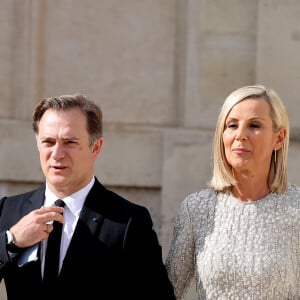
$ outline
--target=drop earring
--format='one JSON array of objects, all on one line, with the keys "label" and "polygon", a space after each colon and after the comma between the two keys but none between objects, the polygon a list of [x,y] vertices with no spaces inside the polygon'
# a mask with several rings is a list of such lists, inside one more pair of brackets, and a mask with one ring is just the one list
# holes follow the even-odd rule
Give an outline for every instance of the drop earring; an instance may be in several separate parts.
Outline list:
[{"label": "drop earring", "polygon": [[275,164],[277,160],[277,151],[278,150],[274,149],[274,160]]}]

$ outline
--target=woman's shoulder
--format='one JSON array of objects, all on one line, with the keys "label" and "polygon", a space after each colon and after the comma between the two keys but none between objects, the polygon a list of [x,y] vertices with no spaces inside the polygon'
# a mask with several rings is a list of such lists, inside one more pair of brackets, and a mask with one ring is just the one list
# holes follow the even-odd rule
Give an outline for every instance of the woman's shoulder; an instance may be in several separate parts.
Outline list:
[{"label": "woman's shoulder", "polygon": [[194,192],[188,195],[182,202],[182,206],[192,207],[194,208],[196,207],[201,208],[209,206],[214,203],[215,203],[218,197],[218,192],[210,188],[205,188],[195,192]]},{"label": "woman's shoulder", "polygon": [[280,197],[286,198],[287,197],[296,196],[300,196],[300,186],[299,186],[296,184],[292,183],[288,183],[286,190],[282,193],[278,193],[277,196]]},{"label": "woman's shoulder", "polygon": [[281,209],[285,211],[293,211],[299,213],[300,211],[300,186],[293,184],[289,183],[286,190],[283,192],[274,192],[272,193],[267,197],[268,201],[266,203],[267,206],[276,206],[277,209]]},{"label": "woman's shoulder", "polygon": [[215,197],[217,196],[217,192],[211,188],[204,188],[200,190],[189,194],[185,199],[185,201],[189,201],[196,200],[206,199],[211,197]]},{"label": "woman's shoulder", "polygon": [[283,198],[287,198],[293,200],[294,203],[295,199],[297,202],[300,202],[300,186],[297,185],[292,183],[289,183],[287,189],[285,193],[283,193]]}]

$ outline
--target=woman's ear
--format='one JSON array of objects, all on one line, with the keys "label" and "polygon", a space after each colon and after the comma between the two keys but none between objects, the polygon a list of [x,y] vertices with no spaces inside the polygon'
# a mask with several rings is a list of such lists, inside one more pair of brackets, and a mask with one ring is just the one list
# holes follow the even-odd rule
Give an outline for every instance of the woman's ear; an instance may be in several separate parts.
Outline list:
[{"label": "woman's ear", "polygon": [[276,134],[277,134],[277,138],[276,142],[275,149],[278,150],[282,147],[286,138],[286,129],[284,128],[280,129]]}]

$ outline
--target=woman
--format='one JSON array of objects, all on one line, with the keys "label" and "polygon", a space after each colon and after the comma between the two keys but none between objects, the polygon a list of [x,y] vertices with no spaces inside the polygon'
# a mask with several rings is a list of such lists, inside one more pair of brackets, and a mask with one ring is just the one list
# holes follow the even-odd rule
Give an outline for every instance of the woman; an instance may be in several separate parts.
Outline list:
[{"label": "woman", "polygon": [[287,182],[287,159],[289,140],[289,123],[285,107],[277,94],[261,85],[243,87],[231,93],[224,102],[218,118],[214,140],[213,175],[208,188],[190,195],[182,202],[175,222],[173,239],[166,262],[168,272],[175,289],[176,299],[183,299],[193,278],[195,279],[198,299],[269,299],[273,300],[300,299],[300,188]]}]

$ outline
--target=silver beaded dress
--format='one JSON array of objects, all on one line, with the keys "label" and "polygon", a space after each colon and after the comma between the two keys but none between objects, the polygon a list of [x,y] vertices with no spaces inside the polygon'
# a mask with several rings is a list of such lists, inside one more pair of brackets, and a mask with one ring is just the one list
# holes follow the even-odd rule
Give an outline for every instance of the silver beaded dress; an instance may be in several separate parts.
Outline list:
[{"label": "silver beaded dress", "polygon": [[251,300],[268,300],[288,300],[300,299],[300,188],[294,185],[289,185],[288,190],[281,194],[271,193],[262,199],[251,202],[242,202],[229,193],[217,193],[211,189],[206,189],[189,195],[181,204],[175,222],[172,243],[166,261],[166,265],[170,279],[174,286],[177,300],[183,299],[192,281],[195,280],[198,298],[202,300]]}]

